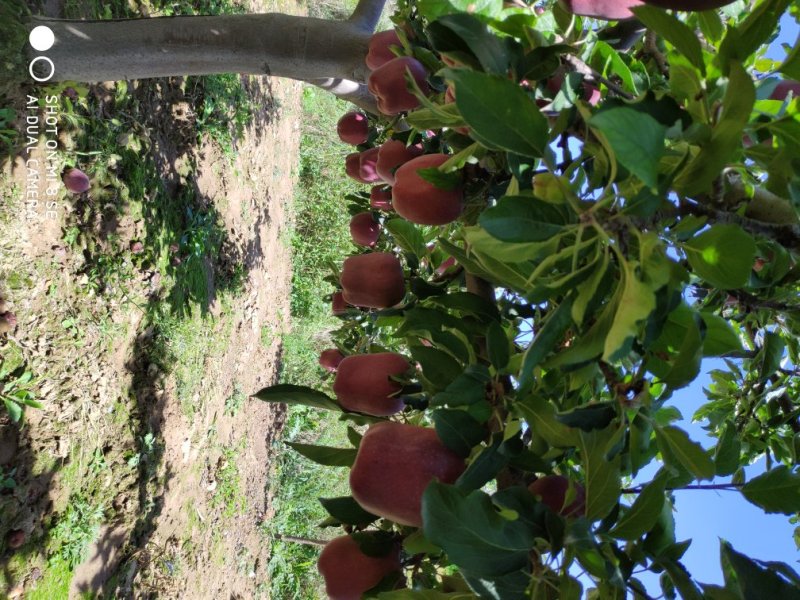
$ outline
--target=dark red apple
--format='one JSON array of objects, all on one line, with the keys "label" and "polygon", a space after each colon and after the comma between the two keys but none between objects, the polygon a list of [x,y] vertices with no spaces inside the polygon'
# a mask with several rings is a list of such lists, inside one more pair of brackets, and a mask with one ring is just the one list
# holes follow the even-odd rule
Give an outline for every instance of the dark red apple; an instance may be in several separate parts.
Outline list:
[{"label": "dark red apple", "polygon": [[800,97],[800,82],[792,80],[781,80],[775,87],[769,97],[769,99],[782,101],[792,92],[794,98]]},{"label": "dark red apple", "polygon": [[381,178],[377,171],[377,164],[379,151],[379,147],[374,147],[360,153],[359,164],[359,173],[362,180],[368,183],[374,183],[380,181]]},{"label": "dark red apple", "polygon": [[427,225],[441,225],[449,223],[457,219],[463,210],[463,189],[459,186],[451,190],[440,189],[424,179],[418,174],[418,170],[439,167],[451,157],[444,154],[428,154],[411,160],[400,167],[396,173],[396,179],[392,194],[394,210],[400,215],[413,223]]},{"label": "dark red apple", "polygon": [[367,141],[369,134],[369,126],[367,116],[360,112],[356,111],[351,111],[342,116],[337,123],[337,132],[341,140],[346,143],[353,145],[363,144]]},{"label": "dark red apple", "polygon": [[376,210],[389,211],[393,210],[391,202],[392,195],[391,194],[391,188],[387,188],[383,186],[373,186],[370,192],[370,207]]},{"label": "dark red apple", "polygon": [[561,0],[562,4],[567,11],[577,15],[607,20],[619,20],[631,18],[634,16],[630,9],[643,3],[639,0]]},{"label": "dark red apple", "polygon": [[570,483],[566,477],[559,475],[547,475],[536,480],[528,486],[529,491],[536,496],[553,511],[566,517],[577,517],[585,514],[585,489],[581,484],[573,483],[576,495],[574,500],[565,508],[564,504]]},{"label": "dark red apple", "polygon": [[355,306],[370,308],[387,308],[393,306],[401,301],[405,295],[405,284],[403,270],[399,261],[392,253],[372,253],[348,257],[343,264],[340,281],[343,289],[343,297],[346,302]]},{"label": "dark red apple", "polygon": [[383,353],[351,355],[343,359],[338,367],[333,389],[341,406],[347,410],[377,416],[388,416],[404,410],[405,405],[404,400],[391,396],[400,391],[402,385],[390,379],[390,376],[398,376],[409,370],[410,364],[401,354],[386,352]]},{"label": "dark red apple", "polygon": [[734,2],[736,0],[643,0],[646,4],[650,4],[665,9],[685,11],[704,11],[718,8]]},{"label": "dark red apple", "polygon": [[378,109],[384,114],[393,115],[417,108],[420,104],[419,100],[407,89],[405,75],[408,69],[416,82],[423,94],[428,94],[430,89],[426,80],[428,74],[424,66],[416,59],[409,57],[399,57],[391,60],[372,72],[368,79],[368,89],[376,97]]},{"label": "dark red apple", "polygon": [[81,194],[89,190],[90,186],[90,181],[87,175],[79,169],[75,168],[70,168],[62,173],[62,181],[69,192],[76,194]]},{"label": "dark red apple", "polygon": [[424,151],[421,144],[409,146],[398,140],[389,140],[380,146],[376,166],[376,170],[378,174],[384,181],[390,185],[394,185],[395,181],[395,172],[398,167],[412,159],[423,154]]},{"label": "dark red apple", "polygon": [[319,365],[330,372],[335,372],[337,369],[340,362],[344,359],[344,355],[336,348],[333,348],[322,351],[319,357]]},{"label": "dark red apple", "polygon": [[345,171],[348,176],[360,183],[371,183],[368,181],[364,180],[361,176],[360,164],[361,154],[360,152],[355,152],[347,155],[345,159]]},{"label": "dark red apple", "polygon": [[465,461],[442,443],[434,429],[388,421],[371,425],[361,441],[356,458],[350,473],[350,485],[353,497],[362,507],[372,513],[399,523],[418,527],[422,526],[421,501],[424,490],[433,479],[449,484],[454,483],[465,469]]},{"label": "dark red apple", "polygon": [[319,557],[317,567],[325,582],[327,597],[331,600],[360,600],[365,592],[376,586],[391,573],[401,571],[400,546],[395,544],[386,556],[375,557],[364,554],[356,541],[347,534],[333,539],[326,544]]},{"label": "dark red apple", "polygon": [[374,246],[381,233],[381,227],[370,212],[364,212],[356,215],[351,219],[349,227],[352,239],[358,245],[371,247]]},{"label": "dark red apple", "polygon": [[347,312],[347,303],[344,299],[343,292],[337,290],[332,296],[332,314],[335,316],[341,316]]},{"label": "dark red apple", "polygon": [[386,30],[374,34],[371,38],[368,47],[368,52],[365,59],[365,63],[370,70],[375,70],[397,57],[390,49],[391,46],[396,46],[402,48],[402,44],[395,30]]},{"label": "dark red apple", "polygon": [[7,537],[7,544],[10,549],[17,549],[21,547],[25,542],[26,538],[25,532],[20,529],[9,530]]}]

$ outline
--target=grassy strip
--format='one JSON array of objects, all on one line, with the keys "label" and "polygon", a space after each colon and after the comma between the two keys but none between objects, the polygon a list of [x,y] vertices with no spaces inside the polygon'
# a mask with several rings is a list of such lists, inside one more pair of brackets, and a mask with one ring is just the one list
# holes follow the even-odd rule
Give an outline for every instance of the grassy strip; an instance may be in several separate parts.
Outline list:
[{"label": "grassy strip", "polygon": [[[291,302],[294,329],[283,336],[281,382],[319,387],[324,374],[317,362],[320,351],[329,346],[325,333],[338,327],[338,321],[331,316],[330,303],[323,298],[335,289],[325,278],[331,275],[330,266],[352,251],[348,227],[350,218],[345,207],[344,196],[360,187],[344,176],[344,157],[349,150],[336,136],[336,121],[350,107],[328,94],[309,87],[304,90],[304,111],[300,155],[299,185],[295,195],[295,223],[292,237],[293,261],[293,284]],[[280,451],[276,461],[273,494],[274,517],[264,528],[271,541],[271,556],[269,566],[271,597],[310,600],[325,597],[315,567],[320,548],[277,539],[282,535],[319,539],[326,535],[316,526],[328,516],[316,498],[349,495],[346,468],[335,471],[317,465],[290,450]],[[303,407],[290,407],[282,441],[297,441],[343,447],[348,446],[345,426],[327,414]],[[328,377],[322,388],[331,385]]]}]

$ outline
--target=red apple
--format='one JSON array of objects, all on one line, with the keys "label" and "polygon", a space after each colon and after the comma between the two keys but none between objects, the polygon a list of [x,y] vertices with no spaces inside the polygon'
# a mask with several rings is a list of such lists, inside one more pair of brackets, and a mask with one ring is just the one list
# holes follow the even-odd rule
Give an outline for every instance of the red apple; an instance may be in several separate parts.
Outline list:
[{"label": "red apple", "polygon": [[339,363],[345,358],[337,348],[324,350],[319,357],[319,365],[330,372],[334,372],[337,370]]},{"label": "red apple", "polygon": [[411,160],[400,167],[396,173],[396,180],[392,194],[394,211],[413,223],[427,225],[441,225],[449,223],[457,219],[463,210],[463,191],[460,186],[450,190],[440,189],[422,178],[417,171],[422,169],[439,167],[451,157],[444,154],[428,154]]},{"label": "red apple", "polygon": [[376,210],[389,211],[393,210],[391,202],[392,195],[391,194],[391,188],[387,188],[383,186],[373,186],[370,193],[370,207]]},{"label": "red apple", "polygon": [[359,173],[362,180],[368,183],[374,183],[380,181],[381,178],[377,171],[377,163],[379,151],[379,147],[374,147],[360,153],[359,164]]},{"label": "red apple", "polygon": [[377,416],[388,416],[404,410],[405,404],[403,400],[392,396],[401,390],[401,385],[390,379],[390,376],[398,376],[409,370],[410,364],[401,354],[386,352],[382,353],[352,355],[343,359],[338,367],[333,389],[341,406],[347,410]]},{"label": "red apple", "polygon": [[536,496],[553,511],[563,516],[574,517],[585,515],[585,490],[581,484],[573,483],[576,495],[574,501],[565,507],[564,504],[570,483],[567,478],[559,475],[547,475],[536,480],[528,486],[529,491]]},{"label": "red apple", "polygon": [[405,77],[406,71],[410,72],[423,94],[427,94],[430,90],[426,80],[428,74],[424,66],[416,59],[409,57],[399,57],[391,60],[372,72],[368,79],[368,89],[376,97],[378,108],[384,114],[393,115],[416,108],[420,105],[419,101],[407,88]]},{"label": "red apple", "polygon": [[418,527],[422,526],[421,501],[424,490],[433,479],[450,484],[456,481],[465,468],[465,461],[442,443],[434,429],[388,421],[371,425],[362,439],[350,475],[350,485],[353,497],[363,508],[372,513],[399,523]]},{"label": "red apple", "polygon": [[577,15],[590,17],[607,20],[618,20],[631,18],[635,15],[629,9],[642,4],[641,0],[561,0],[562,4],[567,11]]},{"label": "red apple", "polygon": [[401,571],[400,546],[396,544],[386,556],[376,557],[364,554],[356,541],[347,534],[333,539],[326,544],[319,557],[317,566],[320,574],[325,580],[326,592],[329,600],[360,600],[365,592],[376,586],[389,574]]},{"label": "red apple", "polygon": [[90,186],[90,181],[87,175],[79,169],[75,168],[69,168],[62,175],[62,180],[67,190],[75,194],[81,194],[89,190]]},{"label": "red apple", "polygon": [[783,101],[791,91],[794,99],[800,97],[800,82],[789,80],[781,80],[775,87],[768,99]]},{"label": "red apple", "polygon": [[346,302],[355,306],[370,308],[387,308],[393,306],[401,301],[405,295],[405,284],[403,270],[399,261],[392,253],[372,253],[348,257],[343,264],[340,281],[343,289],[343,297]]},{"label": "red apple", "polygon": [[26,538],[25,532],[20,529],[9,530],[7,537],[7,544],[10,549],[17,549],[21,547],[25,542]]},{"label": "red apple", "polygon": [[390,49],[391,46],[399,46],[402,50],[402,44],[395,30],[388,30],[376,33],[371,38],[368,47],[368,52],[365,59],[365,63],[370,70],[375,70],[397,57]]},{"label": "red apple", "polygon": [[346,143],[353,145],[363,144],[367,141],[369,134],[369,126],[367,116],[360,112],[355,111],[351,111],[342,116],[337,123],[337,132],[341,140]]},{"label": "red apple", "polygon": [[337,290],[332,296],[332,314],[335,316],[339,316],[344,315],[347,311],[347,303],[344,299],[343,292]]},{"label": "red apple", "polygon": [[733,2],[736,0],[644,0],[645,3],[660,7],[665,9],[685,11],[703,11],[715,9]]},{"label": "red apple", "polygon": [[421,144],[409,146],[398,140],[389,140],[379,147],[376,169],[378,174],[384,181],[390,185],[394,185],[395,181],[395,172],[398,167],[412,159],[423,154],[424,151]]},{"label": "red apple", "polygon": [[355,215],[350,222],[350,230],[351,236],[355,244],[370,247],[374,246],[380,234],[381,230],[380,224],[378,223],[370,212],[365,212]]},{"label": "red apple", "polygon": [[345,159],[345,171],[348,176],[361,183],[370,183],[361,177],[360,170],[360,152],[355,152],[347,155]]}]

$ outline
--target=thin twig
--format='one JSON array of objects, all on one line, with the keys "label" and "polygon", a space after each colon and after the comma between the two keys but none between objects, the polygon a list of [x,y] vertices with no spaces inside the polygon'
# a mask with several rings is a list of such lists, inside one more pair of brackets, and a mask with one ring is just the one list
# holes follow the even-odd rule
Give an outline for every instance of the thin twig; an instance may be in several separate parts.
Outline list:
[{"label": "thin twig", "polygon": [[[684,490],[712,490],[733,491],[737,491],[745,485],[744,483],[731,483],[727,484],[701,484],[664,488],[669,491]],[[625,494],[630,494],[641,493],[647,484],[630,488],[624,488],[620,491]]]},{"label": "thin twig", "polygon": [[604,77],[581,59],[573,55],[568,54],[564,56],[565,61],[573,67],[575,71],[581,73],[594,82],[602,83],[618,96],[631,100],[635,99],[634,95],[624,90],[620,86]]}]

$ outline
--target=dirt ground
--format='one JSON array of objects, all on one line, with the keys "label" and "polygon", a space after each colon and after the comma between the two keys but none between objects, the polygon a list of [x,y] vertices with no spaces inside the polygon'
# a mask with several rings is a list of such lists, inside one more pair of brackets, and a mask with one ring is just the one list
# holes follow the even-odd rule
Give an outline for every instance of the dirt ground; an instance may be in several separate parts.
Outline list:
[{"label": "dirt ground", "polygon": [[[260,107],[242,138],[236,140],[234,160],[228,160],[215,143],[185,144],[170,129],[181,106],[164,93],[151,98],[159,169],[166,185],[178,184],[185,163],[196,164],[196,194],[219,213],[228,236],[225,259],[243,265],[246,276],[241,292],[222,303],[209,281],[210,309],[216,330],[206,333],[215,346],[202,359],[193,412],[189,415],[177,394],[175,376],[142,359],[153,332],[143,325],[143,311],[133,303],[118,303],[84,292],[85,281],[72,277],[78,257],[63,242],[65,217],[73,207],[60,206],[57,218],[26,219],[23,213],[0,225],[0,266],[6,274],[28,264],[28,279],[46,274],[31,284],[25,296],[10,297],[23,325],[13,334],[33,370],[46,376],[37,396],[45,408],[27,411],[27,425],[0,446],[14,446],[17,463],[27,456],[26,467],[17,470],[19,504],[16,522],[32,539],[44,539],[48,516],[65,508],[67,465],[93,466],[98,446],[108,470],[101,485],[114,490],[114,499],[86,561],[76,568],[68,596],[78,598],[84,592],[111,591],[114,597],[159,598],[268,598],[266,571],[269,546],[258,526],[270,515],[268,476],[283,415],[279,408],[245,398],[239,410],[229,410],[231,398],[252,393],[276,380],[280,357],[280,333],[288,327],[291,274],[290,250],[286,235],[297,162],[301,84],[261,77],[247,85],[247,93]],[[119,469],[132,445],[139,446],[145,431],[159,441],[154,476],[143,483],[140,471]],[[110,338],[98,324],[88,323],[76,334],[65,318],[102,306],[114,327]],[[38,567],[9,577],[7,596],[20,597],[35,587],[42,574]],[[144,224],[131,215],[115,222],[115,234],[125,241],[142,238]],[[28,184],[22,159],[7,166],[3,189],[24,189]],[[158,276],[144,269],[131,294],[158,295]],[[118,407],[133,405],[142,422],[135,428],[126,423]],[[250,11],[276,10],[254,0]],[[50,468],[41,468],[44,455]]]}]

